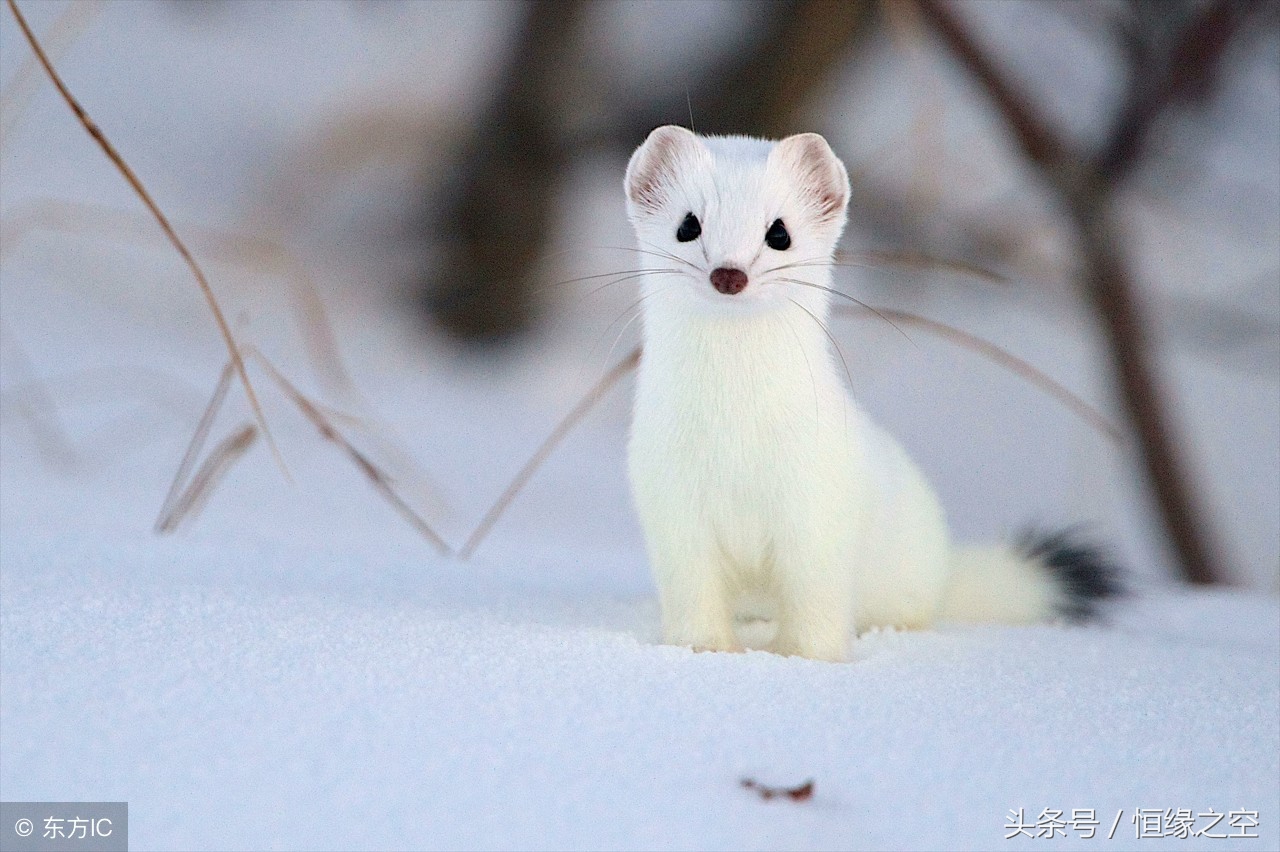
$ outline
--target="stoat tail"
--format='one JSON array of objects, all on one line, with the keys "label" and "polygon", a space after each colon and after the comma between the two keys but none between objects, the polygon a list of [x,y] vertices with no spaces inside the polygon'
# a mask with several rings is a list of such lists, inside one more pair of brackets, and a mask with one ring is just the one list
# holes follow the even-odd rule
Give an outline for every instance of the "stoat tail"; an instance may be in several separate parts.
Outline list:
[{"label": "stoat tail", "polygon": [[948,585],[939,612],[939,621],[1020,624],[1062,618],[1073,621],[1083,621],[1094,615],[1099,601],[1123,593],[1118,570],[1099,548],[1079,541],[1069,532],[1047,533],[1034,531],[1023,534],[1014,544],[996,547],[962,548],[954,552]]}]

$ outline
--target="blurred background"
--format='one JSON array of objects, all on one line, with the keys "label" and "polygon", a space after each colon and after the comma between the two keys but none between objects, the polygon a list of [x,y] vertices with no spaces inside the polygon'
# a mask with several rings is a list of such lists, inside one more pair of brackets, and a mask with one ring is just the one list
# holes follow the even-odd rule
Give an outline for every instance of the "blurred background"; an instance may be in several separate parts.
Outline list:
[{"label": "blurred background", "polygon": [[[366,444],[451,541],[458,542],[563,413],[640,339],[620,181],[629,154],[657,124],[775,137],[811,130],[824,133],[849,167],[854,191],[836,286],[873,305],[925,316],[978,335],[1037,366],[1104,412],[1122,432],[1117,444],[1018,377],[917,328],[904,335],[873,317],[833,321],[860,400],[917,457],[940,491],[959,538],[989,538],[1029,524],[1078,523],[1110,543],[1143,581],[1228,582],[1280,594],[1280,4],[1265,2],[581,2],[93,2],[20,4],[77,97],[141,177],[205,265],[241,339],[262,349],[305,390],[381,425]],[[42,76],[7,7],[0,21],[2,460],[53,477],[109,476],[126,456],[172,472],[225,356],[198,290],[138,203]],[[629,552],[626,571],[643,559],[621,467],[629,387],[620,388],[574,433],[495,530],[497,552],[556,554],[559,535],[587,542],[577,553]],[[272,500],[231,477],[214,499]]]}]

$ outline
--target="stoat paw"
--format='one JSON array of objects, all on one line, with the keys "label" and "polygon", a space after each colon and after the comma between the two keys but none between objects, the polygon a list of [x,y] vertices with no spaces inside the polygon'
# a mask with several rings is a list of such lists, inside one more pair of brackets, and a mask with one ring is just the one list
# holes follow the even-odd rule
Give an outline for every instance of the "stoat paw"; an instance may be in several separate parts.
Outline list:
[{"label": "stoat paw", "polygon": [[724,635],[692,634],[668,630],[663,638],[666,644],[688,647],[697,653],[708,652],[740,652],[745,649],[733,634]]},{"label": "stoat paw", "polygon": [[728,646],[715,646],[704,644],[695,644],[690,646],[692,651],[696,653],[726,652],[735,653],[744,653],[744,648],[736,643]]},{"label": "stoat paw", "polygon": [[848,658],[848,637],[842,634],[830,635],[805,635],[797,637],[782,637],[773,648],[774,652],[786,656],[796,656],[818,661],[831,662],[846,662]]}]

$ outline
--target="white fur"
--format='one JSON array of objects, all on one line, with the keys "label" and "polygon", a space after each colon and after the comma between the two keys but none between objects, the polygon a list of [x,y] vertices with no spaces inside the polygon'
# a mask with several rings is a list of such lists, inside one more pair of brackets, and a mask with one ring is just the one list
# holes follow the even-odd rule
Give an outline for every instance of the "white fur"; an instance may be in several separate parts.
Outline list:
[{"label": "white fur", "polygon": [[[643,277],[644,354],[640,364],[629,453],[631,484],[661,599],[665,642],[707,650],[737,650],[747,645],[818,659],[843,660],[853,631],[875,625],[922,627],[937,619],[945,598],[963,618],[983,615],[982,594],[972,589],[947,590],[952,557],[943,511],[930,485],[902,448],[868,418],[850,397],[825,330],[831,296],[815,287],[778,280],[787,277],[829,288],[831,258],[844,224],[849,191],[847,172],[821,137],[806,133],[776,143],[742,137],[702,138],[676,126],[657,128],[631,158],[626,175],[627,207],[642,252],[645,267],[663,270]],[[737,295],[721,295],[709,282],[711,270],[725,265],[746,271],[749,285]],[[791,248],[777,252],[764,244],[766,230],[781,217],[792,238]],[[701,238],[681,244],[674,235],[690,211],[701,221]],[[1025,602],[1045,617],[1047,595]],[[1002,582],[996,594],[1019,594]]]},{"label": "white fur", "polygon": [[1046,571],[1027,571],[1027,560],[1010,549],[1001,547],[959,548],[953,556],[951,576],[942,600],[938,616],[939,621],[958,622],[998,622],[1008,624],[1023,624],[1042,620],[1062,603],[1064,592]]}]

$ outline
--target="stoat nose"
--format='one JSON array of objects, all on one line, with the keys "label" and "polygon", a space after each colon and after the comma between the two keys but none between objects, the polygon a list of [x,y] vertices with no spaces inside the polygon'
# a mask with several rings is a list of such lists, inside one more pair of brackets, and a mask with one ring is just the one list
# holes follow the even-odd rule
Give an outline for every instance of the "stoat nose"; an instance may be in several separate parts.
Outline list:
[{"label": "stoat nose", "polygon": [[718,292],[728,295],[735,295],[741,292],[747,286],[748,280],[746,273],[740,269],[721,267],[711,271],[710,278],[712,284]]}]

